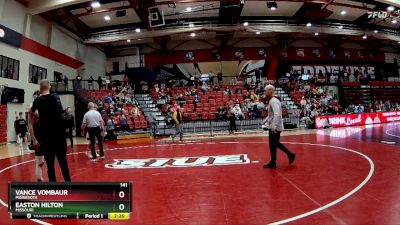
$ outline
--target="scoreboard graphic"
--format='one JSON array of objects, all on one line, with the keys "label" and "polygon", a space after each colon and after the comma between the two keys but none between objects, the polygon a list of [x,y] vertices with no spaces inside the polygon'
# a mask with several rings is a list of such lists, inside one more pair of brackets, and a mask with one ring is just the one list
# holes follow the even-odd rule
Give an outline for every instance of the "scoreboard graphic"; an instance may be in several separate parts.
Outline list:
[{"label": "scoreboard graphic", "polygon": [[100,219],[123,220],[129,219],[132,208],[132,182],[85,182],[63,183],[37,183],[15,182],[9,182],[8,187],[9,198],[8,201],[9,205],[8,210],[12,219]]}]

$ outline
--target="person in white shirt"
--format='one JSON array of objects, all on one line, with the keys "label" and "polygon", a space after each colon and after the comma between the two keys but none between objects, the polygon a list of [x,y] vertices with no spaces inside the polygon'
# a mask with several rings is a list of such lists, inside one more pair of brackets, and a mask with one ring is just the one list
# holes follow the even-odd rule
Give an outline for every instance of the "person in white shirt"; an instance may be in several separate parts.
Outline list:
[{"label": "person in white shirt", "polygon": [[304,109],[307,103],[307,102],[304,96],[303,96],[300,102],[301,108]]},{"label": "person in white shirt", "polygon": [[280,133],[284,130],[282,114],[282,108],[280,100],[275,96],[275,87],[271,85],[267,85],[265,89],[265,94],[269,100],[268,109],[268,117],[262,122],[268,127],[269,131],[269,145],[271,157],[271,161],[263,166],[265,168],[276,168],[276,161],[277,147],[281,150],[286,153],[289,160],[289,164],[293,163],[295,159],[295,153],[293,153],[283,145],[280,141]]},{"label": "person in white shirt", "polygon": [[244,115],[242,111],[242,109],[241,109],[239,104],[236,104],[235,107],[233,107],[232,111],[234,114],[237,120],[239,120],[244,119]]},{"label": "person in white shirt", "polygon": [[83,136],[86,136],[86,131],[87,131],[89,135],[91,151],[92,155],[92,161],[95,162],[97,161],[97,157],[95,148],[96,140],[97,139],[99,145],[100,153],[100,158],[104,160],[103,142],[102,138],[102,133],[105,132],[104,126],[104,122],[102,118],[100,113],[97,111],[94,103],[90,102],[88,106],[89,111],[85,114],[83,119],[82,124],[81,130],[83,131]]}]

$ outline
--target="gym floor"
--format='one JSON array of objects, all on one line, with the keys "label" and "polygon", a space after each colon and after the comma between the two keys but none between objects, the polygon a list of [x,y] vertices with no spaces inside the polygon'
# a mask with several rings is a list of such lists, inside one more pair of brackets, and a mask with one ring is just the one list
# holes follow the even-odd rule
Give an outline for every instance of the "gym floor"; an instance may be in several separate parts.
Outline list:
[{"label": "gym floor", "polygon": [[[185,138],[184,142],[170,142],[170,139],[145,141],[141,143],[106,142],[106,159],[95,163],[91,162],[86,155],[87,146],[86,140],[78,139],[74,151],[69,150],[68,160],[73,181],[133,181],[133,210],[130,220],[124,221],[94,220],[10,220],[7,210],[7,181],[35,181],[34,166],[34,154],[22,154],[15,144],[0,147],[1,156],[0,165],[0,208],[1,224],[166,224],[212,225],[219,224],[293,224],[399,224],[400,218],[400,193],[400,152],[400,125],[392,123],[372,126],[351,127],[322,130],[299,130],[286,132],[281,141],[298,155],[294,164],[289,166],[287,158],[282,152],[278,152],[278,168],[274,170],[265,169],[261,166],[269,160],[268,139],[264,133],[245,135],[221,136],[211,138],[198,136]],[[140,159],[157,160],[178,158],[191,157],[184,166],[137,167],[130,165],[125,168],[113,167],[117,162]],[[240,157],[240,163],[216,163],[218,157]],[[200,160],[208,157],[213,160],[207,160],[208,166],[200,165]],[[58,181],[63,179],[57,166]]]}]

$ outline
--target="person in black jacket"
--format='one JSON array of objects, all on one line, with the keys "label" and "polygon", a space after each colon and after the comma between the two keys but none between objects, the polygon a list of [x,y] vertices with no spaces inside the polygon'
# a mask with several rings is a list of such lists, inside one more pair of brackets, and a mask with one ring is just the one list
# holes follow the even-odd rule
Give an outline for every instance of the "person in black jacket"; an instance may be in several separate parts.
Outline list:
[{"label": "person in black jacket", "polygon": [[27,137],[28,129],[28,125],[26,121],[23,117],[23,113],[21,112],[20,111],[19,116],[14,123],[15,129],[17,136],[17,138],[22,142],[17,144],[21,144],[22,150],[24,151],[28,151],[29,153]]},{"label": "person in black jacket", "polygon": [[[40,88],[41,96],[37,97],[34,101],[30,111],[31,116],[38,115],[39,119],[38,121],[40,125],[38,131],[33,133],[31,136],[34,147],[43,150],[45,160],[47,165],[49,182],[56,182],[55,163],[55,159],[56,157],[59,164],[65,181],[70,182],[71,181],[66,154],[66,145],[65,128],[63,118],[64,111],[59,96],[55,94],[50,94],[50,88],[51,88],[49,80],[44,79],[40,81]],[[36,136],[41,137],[39,140]]]},{"label": "person in black jacket", "polygon": [[66,134],[68,139],[69,137],[71,145],[70,145],[72,150],[73,148],[73,131],[75,127],[75,119],[73,115],[72,116],[72,111],[70,107],[65,108],[64,119],[66,127]]}]

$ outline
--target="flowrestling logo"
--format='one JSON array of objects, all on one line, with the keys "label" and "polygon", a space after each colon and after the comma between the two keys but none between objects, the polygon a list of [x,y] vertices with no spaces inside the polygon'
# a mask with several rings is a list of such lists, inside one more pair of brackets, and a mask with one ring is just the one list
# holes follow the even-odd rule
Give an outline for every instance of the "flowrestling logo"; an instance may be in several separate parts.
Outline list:
[{"label": "flowrestling logo", "polygon": [[400,18],[400,9],[395,11],[390,12],[386,11],[372,11],[368,12],[368,18],[371,19],[377,18],[381,19],[392,18]]},{"label": "flowrestling logo", "polygon": [[249,164],[250,160],[246,154],[236,154],[234,155],[205,156],[191,157],[167,158],[160,158],[138,159],[114,159],[114,163],[110,164],[105,164],[105,168],[116,169],[126,169],[149,168],[155,168],[178,167],[188,167],[211,166],[232,165]]}]

